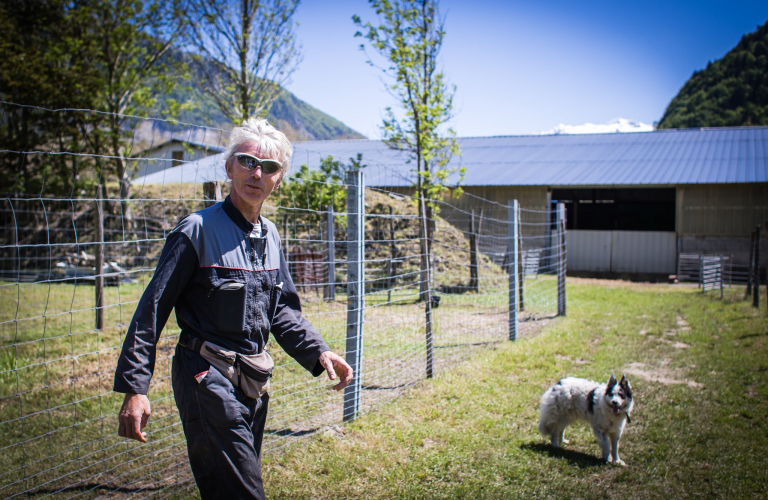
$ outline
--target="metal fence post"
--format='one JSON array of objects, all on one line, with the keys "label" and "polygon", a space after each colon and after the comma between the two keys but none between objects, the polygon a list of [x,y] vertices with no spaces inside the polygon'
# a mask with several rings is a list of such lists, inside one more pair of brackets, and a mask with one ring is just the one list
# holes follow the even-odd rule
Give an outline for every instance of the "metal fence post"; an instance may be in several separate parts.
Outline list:
[{"label": "metal fence post", "polygon": [[362,372],[363,333],[364,315],[364,181],[363,172],[358,171],[347,171],[347,183],[348,187],[347,200],[348,233],[347,240],[347,286],[348,302],[346,352],[346,361],[354,371],[354,377],[351,383],[345,388],[344,399],[343,421],[353,420],[360,411],[360,399]]},{"label": "metal fence post", "polygon": [[326,298],[329,300],[335,300],[335,290],[336,286],[335,281],[335,242],[334,219],[334,210],[332,205],[327,207],[327,219],[326,223],[328,236],[327,241],[328,267],[328,284],[326,290]]},{"label": "metal fence post", "polygon": [[566,267],[567,263],[566,258],[566,246],[565,242],[566,220],[565,203],[557,203],[557,228],[558,240],[557,244],[558,262],[558,316],[566,316]]},{"label": "metal fence post", "polygon": [[517,225],[517,237],[518,245],[517,243],[518,259],[518,276],[519,274],[518,283],[518,313],[524,311],[525,311],[525,296],[524,292],[525,272],[525,254],[523,250],[523,242],[521,218],[521,214],[518,206],[516,221]]},{"label": "metal fence post", "polygon": [[519,208],[517,200],[512,200],[508,205],[508,247],[507,252],[508,256],[507,260],[509,267],[509,340],[516,341],[518,330],[519,280],[518,266],[520,257],[518,249],[519,227],[518,228],[519,219],[518,214]]},{"label": "metal fence post", "polygon": [[104,283],[103,275],[104,259],[104,224],[103,199],[102,185],[96,187],[96,195],[95,206],[96,214],[95,221],[96,225],[95,230],[95,240],[96,244],[95,253],[95,267],[94,272],[95,284],[95,326],[96,330],[102,330],[104,327]]}]

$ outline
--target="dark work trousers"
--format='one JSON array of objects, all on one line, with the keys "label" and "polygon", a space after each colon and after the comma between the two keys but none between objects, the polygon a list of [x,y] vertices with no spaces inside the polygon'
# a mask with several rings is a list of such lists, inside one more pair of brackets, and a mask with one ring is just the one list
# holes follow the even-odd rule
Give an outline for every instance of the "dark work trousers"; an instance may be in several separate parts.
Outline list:
[{"label": "dark work trousers", "polygon": [[203,500],[216,499],[265,499],[261,471],[261,450],[268,404],[268,393],[258,399],[248,398],[199,354],[177,345],[172,368],[172,383],[176,402],[186,438],[190,465]]}]

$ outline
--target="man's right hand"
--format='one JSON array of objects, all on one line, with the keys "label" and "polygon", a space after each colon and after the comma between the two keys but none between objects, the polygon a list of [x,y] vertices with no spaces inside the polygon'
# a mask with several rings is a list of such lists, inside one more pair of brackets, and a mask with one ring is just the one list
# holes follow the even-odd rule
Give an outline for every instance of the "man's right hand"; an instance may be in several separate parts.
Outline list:
[{"label": "man's right hand", "polygon": [[137,440],[141,442],[147,442],[146,437],[147,432],[142,432],[147,423],[151,413],[149,400],[146,395],[134,394],[126,393],[118,419],[119,423],[118,432],[119,436]]}]

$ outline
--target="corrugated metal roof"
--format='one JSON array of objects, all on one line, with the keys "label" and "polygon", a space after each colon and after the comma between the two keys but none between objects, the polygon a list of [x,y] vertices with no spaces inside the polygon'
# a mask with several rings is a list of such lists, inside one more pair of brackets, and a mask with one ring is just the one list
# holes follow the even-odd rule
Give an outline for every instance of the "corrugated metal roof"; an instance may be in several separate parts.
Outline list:
[{"label": "corrugated metal roof", "polygon": [[[674,130],[631,133],[484,137],[459,139],[461,154],[452,160],[451,167],[466,167],[465,186],[526,185],[569,186],[621,186],[768,182],[768,127],[722,128]],[[405,154],[388,149],[381,141],[350,140],[301,142],[294,144],[293,170],[303,162],[316,169],[322,159],[330,155],[343,162],[362,152],[368,186],[412,186],[413,169]],[[200,161],[196,168],[186,165],[187,175],[165,173],[165,182],[178,182],[192,175],[199,180],[216,178],[216,162],[210,157]],[[148,177],[135,181],[159,182]],[[219,160],[218,169],[222,178],[224,172]]]},{"label": "corrugated metal roof", "polygon": [[[600,185],[614,186],[629,185],[665,185],[711,183],[743,183],[768,182],[768,127],[741,127],[733,128],[670,130],[638,133],[460,138],[461,156],[452,160],[451,167],[464,166],[467,172],[463,184],[481,186],[506,185],[553,185],[557,186]],[[379,168],[386,166],[403,176],[409,169],[402,166],[403,156],[387,150],[380,141],[325,141],[297,143],[295,147],[296,161],[307,162],[312,168],[319,163],[319,159],[330,154],[341,160],[359,153],[363,153],[363,161]],[[382,176],[377,174],[367,180],[370,185],[376,185]]]}]

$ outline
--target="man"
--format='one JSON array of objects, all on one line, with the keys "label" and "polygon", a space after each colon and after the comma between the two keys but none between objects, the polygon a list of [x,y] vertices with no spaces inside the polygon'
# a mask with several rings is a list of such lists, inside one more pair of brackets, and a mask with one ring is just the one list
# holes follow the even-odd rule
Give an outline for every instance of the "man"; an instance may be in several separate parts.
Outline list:
[{"label": "man", "polygon": [[353,379],[352,369],[341,357],[332,352],[316,329],[302,316],[299,298],[288,271],[276,225],[259,215],[264,202],[279,185],[288,170],[292,148],[287,138],[264,120],[249,119],[231,132],[225,167],[232,187],[226,200],[184,218],[168,236],[154,276],[139,303],[125,339],[115,375],[114,391],[126,394],[119,416],[118,435],[146,442],[145,427],[151,411],[147,393],[154,366],[156,344],[172,308],[176,309],[177,321],[182,331],[173,359],[172,383],[187,442],[190,464],[202,498],[264,498],[261,470],[261,447],[269,395],[250,397],[199,353],[204,342],[245,356],[263,352],[271,332],[283,349],[316,377],[326,370],[331,380],[339,379],[334,389],[341,390]]}]

